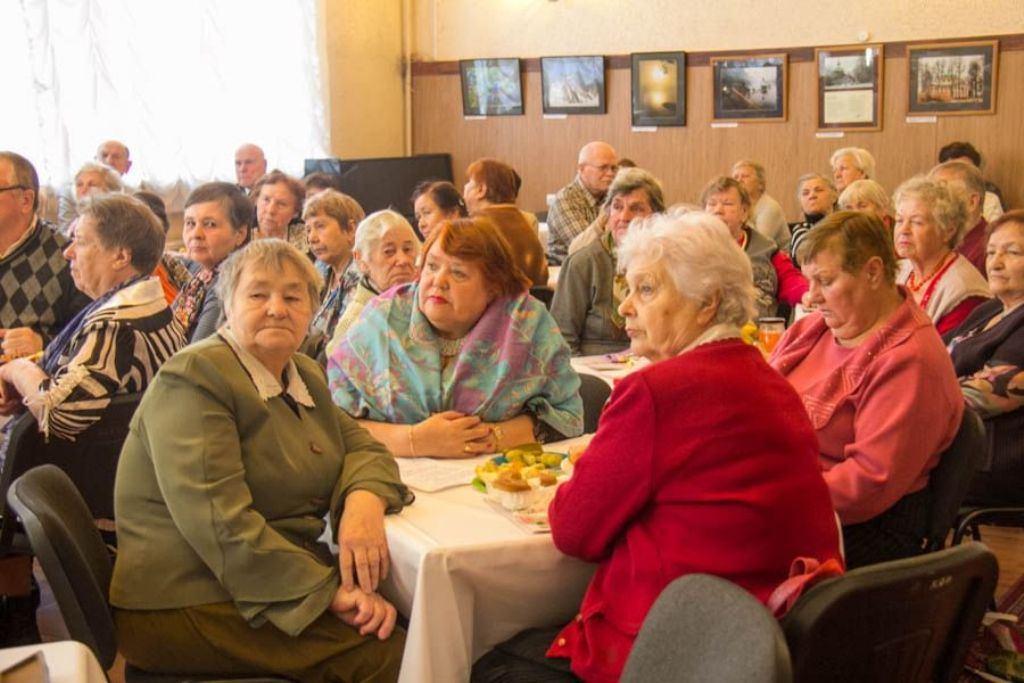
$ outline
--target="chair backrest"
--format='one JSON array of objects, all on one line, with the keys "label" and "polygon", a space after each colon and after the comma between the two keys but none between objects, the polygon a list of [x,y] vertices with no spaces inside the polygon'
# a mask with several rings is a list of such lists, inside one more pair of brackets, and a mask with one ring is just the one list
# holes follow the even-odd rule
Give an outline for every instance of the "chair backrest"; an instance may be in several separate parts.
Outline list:
[{"label": "chair backrest", "polygon": [[899,683],[949,682],[959,678],[966,654],[994,592],[998,570],[995,556],[981,543],[972,543],[912,558],[863,567],[816,585],[800,598],[781,623],[789,646],[795,681]]},{"label": "chair backrest", "polygon": [[[10,431],[5,459],[0,476],[0,500],[6,500],[6,493],[11,483],[25,472],[41,464],[54,464],[66,472],[79,490],[94,518],[114,518],[113,489],[119,455],[132,418],[143,394],[126,394],[113,397],[105,410],[101,419],[70,441],[54,438],[44,439],[33,416],[29,412],[17,417]],[[0,519],[0,549],[9,547],[14,525],[8,508]]]},{"label": "chair backrest", "polygon": [[107,600],[112,571],[110,556],[93,521],[92,515],[71,479],[59,468],[53,465],[43,465],[27,472],[13,482],[7,493],[7,501],[20,518],[31,546],[53,591],[57,603],[72,639],[83,643],[91,649],[105,670],[111,668],[116,654],[116,636]]},{"label": "chair backrest", "polygon": [[606,381],[594,375],[583,373],[579,374],[581,382],[580,393],[583,404],[584,414],[584,433],[589,434],[596,432],[601,412],[611,393],[611,388]]},{"label": "chair backrest", "polygon": [[724,579],[704,574],[693,574],[676,579],[665,588],[650,610],[635,641],[621,678],[624,683],[645,683],[649,681],[727,681],[739,683],[784,683],[791,680],[789,653],[779,624],[763,605],[744,589]]},{"label": "chair backrest", "polygon": [[546,308],[550,309],[554,294],[554,290],[546,286],[541,285],[539,286],[534,286],[530,288],[530,294],[535,298],[539,300],[544,304]]},{"label": "chair backrest", "polygon": [[946,539],[955,522],[962,504],[967,495],[974,473],[979,467],[985,455],[987,447],[984,424],[975,411],[965,406],[960,426],[952,443],[941,455],[938,463],[930,474],[929,485],[931,510],[929,518],[928,550],[938,550],[944,547]]}]

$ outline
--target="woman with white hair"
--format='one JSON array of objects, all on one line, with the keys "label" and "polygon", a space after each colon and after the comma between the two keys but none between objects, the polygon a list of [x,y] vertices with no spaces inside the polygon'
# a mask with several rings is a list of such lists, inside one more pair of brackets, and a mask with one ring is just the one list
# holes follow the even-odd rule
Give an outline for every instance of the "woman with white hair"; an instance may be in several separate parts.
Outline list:
[{"label": "woman with white hair", "polygon": [[[817,463],[817,441],[796,392],[769,366],[759,352],[740,340],[740,328],[754,313],[751,264],[722,221],[701,212],[657,217],[631,227],[618,252],[630,290],[620,306],[633,352],[653,362],[618,382],[603,412],[596,434],[576,464],[572,478],[560,487],[549,510],[553,541],[566,554],[599,563],[576,619],[562,629],[528,632],[516,639],[541,646],[517,680],[556,680],[540,676],[548,670],[570,672],[584,680],[617,681],[645,615],[662,589],[677,577],[692,573],[711,573],[733,581],[764,602],[787,576],[794,558],[839,559],[838,534],[827,490]],[[498,681],[497,667],[508,664],[504,645],[478,663],[473,680]],[[737,400],[735,387],[744,386],[743,400]]]},{"label": "woman with white hair", "polygon": [[831,157],[830,162],[837,191],[841,193],[852,182],[859,179],[871,179],[875,177],[876,167],[875,160],[871,153],[862,148],[852,147],[838,149]]},{"label": "woman with white hair", "polygon": [[70,238],[73,234],[74,227],[86,201],[90,197],[102,194],[119,193],[125,190],[119,173],[111,167],[99,162],[89,161],[82,165],[75,174],[73,181],[73,201],[69,198],[61,196],[59,202],[59,224],[62,234]]},{"label": "woman with white hair", "polygon": [[904,259],[897,277],[898,284],[904,285],[916,301],[932,320],[941,335],[958,327],[976,307],[991,296],[985,279],[965,257],[955,251],[965,231],[966,209],[962,199],[940,183],[921,177],[915,177],[903,183],[895,192],[896,218],[894,232],[894,244],[897,257]]},{"label": "woman with white hair", "polygon": [[335,328],[334,334],[327,346],[328,356],[358,318],[367,302],[379,294],[395,286],[413,281],[416,276],[416,262],[422,246],[413,228],[402,215],[390,209],[386,209],[371,214],[359,223],[355,236],[354,257],[362,276]]},{"label": "woman with white hair", "polygon": [[891,198],[880,184],[873,180],[861,179],[849,184],[839,197],[838,204],[841,210],[868,212],[879,218],[888,229],[892,229],[894,225],[893,207]]}]

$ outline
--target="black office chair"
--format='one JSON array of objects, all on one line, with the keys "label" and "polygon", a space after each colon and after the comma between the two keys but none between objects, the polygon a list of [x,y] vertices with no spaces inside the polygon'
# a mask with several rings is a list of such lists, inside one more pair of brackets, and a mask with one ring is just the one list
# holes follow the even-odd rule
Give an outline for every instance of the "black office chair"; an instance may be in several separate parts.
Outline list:
[{"label": "black office chair", "polygon": [[998,568],[995,556],[982,544],[968,544],[920,556],[863,567],[814,586],[799,599],[782,623],[790,652],[795,682],[861,683],[868,680],[874,683],[946,683],[956,680],[962,672],[965,656],[995,590]]},{"label": "black office chair", "polygon": [[792,680],[788,647],[779,624],[763,605],[744,589],[724,579],[704,574],[693,574],[676,579],[665,588],[650,610],[635,641],[621,677],[622,683],[721,681],[736,683],[787,683]]},{"label": "black office chair", "polygon": [[531,295],[542,302],[548,310],[550,309],[552,300],[553,300],[554,290],[546,286],[534,286],[529,289]]},{"label": "black office chair", "polygon": [[606,381],[594,375],[583,373],[579,374],[581,382],[580,393],[583,404],[584,414],[584,434],[592,434],[597,430],[600,414],[611,393],[611,388]]},{"label": "black office chair", "polygon": [[[112,666],[117,652],[116,634],[107,599],[112,572],[110,555],[93,521],[91,512],[69,476],[55,465],[47,464],[30,470],[13,482],[7,493],[7,501],[20,518],[32,548],[50,585],[71,638],[89,647],[105,670]],[[280,682],[288,679],[266,677],[248,678],[202,677],[152,674],[128,665],[125,672],[126,683],[166,683],[190,681],[215,681]]]},{"label": "black office chair", "polygon": [[[100,419],[70,441],[53,437],[47,440],[39,431],[37,422],[31,413],[26,412],[16,418],[10,431],[6,455],[0,475],[0,501],[5,501],[9,485],[23,473],[41,464],[54,464],[66,472],[81,492],[94,518],[114,519],[113,486],[120,452],[128,432],[129,424],[141,398],[141,394],[126,394],[113,397]],[[5,503],[0,521],[0,554],[20,547],[14,536],[17,526]]]},{"label": "black office chair", "polygon": [[960,426],[952,443],[941,455],[938,463],[929,475],[929,487],[931,502],[931,509],[926,549],[930,551],[941,550],[945,545],[945,541],[954,525],[963,502],[968,492],[973,475],[983,460],[987,447],[984,425],[976,412],[969,407],[965,407]]}]

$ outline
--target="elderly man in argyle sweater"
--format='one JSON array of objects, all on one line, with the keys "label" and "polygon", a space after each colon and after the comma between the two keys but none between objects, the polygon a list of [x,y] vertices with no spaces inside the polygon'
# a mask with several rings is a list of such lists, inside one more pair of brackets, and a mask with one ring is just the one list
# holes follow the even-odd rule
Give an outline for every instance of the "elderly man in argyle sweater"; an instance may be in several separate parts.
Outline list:
[{"label": "elderly man in argyle sweater", "polygon": [[51,225],[37,217],[39,183],[36,171],[27,159],[12,152],[0,151],[0,351],[5,358],[28,355],[40,351],[89,300],[73,283],[68,263],[62,254],[68,241],[54,231]]}]

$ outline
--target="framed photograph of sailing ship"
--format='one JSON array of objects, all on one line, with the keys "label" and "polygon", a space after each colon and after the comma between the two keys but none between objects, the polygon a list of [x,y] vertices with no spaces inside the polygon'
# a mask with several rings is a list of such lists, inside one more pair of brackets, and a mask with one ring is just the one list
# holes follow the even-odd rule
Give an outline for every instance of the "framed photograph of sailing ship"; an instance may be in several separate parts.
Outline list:
[{"label": "framed photograph of sailing ship", "polygon": [[967,114],[995,114],[998,58],[998,40],[951,43],[908,45],[907,59],[909,72],[908,85],[908,114],[962,115]]}]

